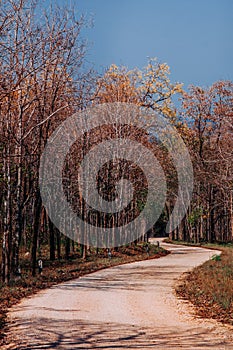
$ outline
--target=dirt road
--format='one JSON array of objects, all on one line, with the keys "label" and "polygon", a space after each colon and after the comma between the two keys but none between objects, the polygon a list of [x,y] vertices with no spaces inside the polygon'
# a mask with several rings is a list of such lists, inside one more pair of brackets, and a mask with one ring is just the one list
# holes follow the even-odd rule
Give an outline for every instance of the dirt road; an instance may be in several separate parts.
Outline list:
[{"label": "dirt road", "polygon": [[10,329],[10,333],[14,335],[19,344],[8,348],[20,350],[27,349],[138,349],[142,350],[151,349],[233,349],[233,328],[222,326],[216,322],[195,318],[191,306],[175,297],[173,287],[176,280],[183,273],[211,258],[215,251],[199,248],[162,244],[173,253],[159,259],[143,261],[106,269],[54,287],[43,291],[32,297],[24,300],[12,309],[8,317],[15,322]]}]

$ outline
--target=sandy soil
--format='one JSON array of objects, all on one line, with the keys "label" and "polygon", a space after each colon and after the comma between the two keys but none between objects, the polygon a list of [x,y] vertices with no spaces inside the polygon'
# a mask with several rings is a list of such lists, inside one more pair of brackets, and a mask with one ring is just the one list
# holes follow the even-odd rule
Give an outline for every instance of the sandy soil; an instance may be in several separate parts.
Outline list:
[{"label": "sandy soil", "polygon": [[162,244],[165,248],[171,250],[171,254],[160,259],[137,262],[107,269],[47,289],[30,298],[25,299],[11,310],[9,314],[9,319],[12,323],[9,333],[14,336],[17,345],[10,345],[8,349],[134,349],[219,349],[233,349],[233,328],[221,326],[218,322],[195,318],[191,305],[176,298],[174,292],[174,284],[181,275],[185,272],[209,259],[217,251],[199,248]]}]

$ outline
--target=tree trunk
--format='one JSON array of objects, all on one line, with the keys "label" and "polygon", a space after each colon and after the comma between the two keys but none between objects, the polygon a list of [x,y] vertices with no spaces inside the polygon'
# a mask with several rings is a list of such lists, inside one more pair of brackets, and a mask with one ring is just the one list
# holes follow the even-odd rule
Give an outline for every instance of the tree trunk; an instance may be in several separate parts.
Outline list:
[{"label": "tree trunk", "polygon": [[57,249],[57,259],[60,260],[61,258],[61,236],[60,232],[56,227],[56,233]]},{"label": "tree trunk", "polygon": [[230,236],[231,238],[229,239],[233,241],[233,190],[230,190],[230,231],[231,231]]},{"label": "tree trunk", "polygon": [[70,239],[69,237],[65,237],[65,256],[67,260],[69,259],[70,255]]},{"label": "tree trunk", "polygon": [[7,145],[7,152],[6,157],[4,160],[4,177],[6,184],[6,192],[4,200],[4,218],[2,246],[2,280],[3,282],[8,284],[10,279],[10,259],[11,243],[10,245],[11,239],[11,185],[11,176],[10,169],[9,152],[9,148]]},{"label": "tree trunk", "polygon": [[34,204],[33,223],[33,231],[32,250],[32,275],[34,276],[36,275],[37,259],[37,242],[39,233],[40,223],[40,216],[42,204],[40,194],[38,189],[36,196],[35,202]]},{"label": "tree trunk", "polygon": [[54,226],[49,217],[48,216],[49,228],[49,234],[50,250],[50,260],[53,261],[55,260],[55,241]]}]

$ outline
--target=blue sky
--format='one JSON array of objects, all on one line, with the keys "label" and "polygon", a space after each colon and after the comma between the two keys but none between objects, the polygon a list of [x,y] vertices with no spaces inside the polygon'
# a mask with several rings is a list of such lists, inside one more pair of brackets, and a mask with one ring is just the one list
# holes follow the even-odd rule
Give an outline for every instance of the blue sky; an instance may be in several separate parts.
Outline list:
[{"label": "blue sky", "polygon": [[73,3],[78,12],[85,14],[88,19],[93,18],[93,28],[86,29],[83,33],[89,44],[87,59],[93,63],[96,69],[100,71],[111,63],[126,65],[129,69],[136,67],[141,68],[146,65],[148,57],[156,57],[162,62],[166,62],[171,68],[171,80],[183,82],[185,87],[191,84],[206,86],[210,85],[214,82],[221,79],[232,80],[233,76],[233,0],[228,0],[59,0],[60,3],[67,4]]}]

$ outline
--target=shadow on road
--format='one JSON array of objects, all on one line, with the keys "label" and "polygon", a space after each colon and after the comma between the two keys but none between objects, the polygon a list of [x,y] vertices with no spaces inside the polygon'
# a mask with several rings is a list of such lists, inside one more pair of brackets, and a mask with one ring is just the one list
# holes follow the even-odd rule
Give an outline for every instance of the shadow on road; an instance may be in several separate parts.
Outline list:
[{"label": "shadow on road", "polygon": [[[37,319],[36,323],[31,320],[17,325],[24,328],[24,334],[27,334],[26,338],[18,340],[17,350],[22,350],[29,349],[33,350],[46,349],[134,349],[176,349],[180,348],[185,349],[192,349],[192,343],[196,345],[193,349],[212,349],[214,346],[220,349],[225,349],[224,341],[210,341],[208,334],[200,331],[200,329],[192,329],[181,334],[176,331],[176,329],[172,329],[169,333],[157,325],[153,328],[146,328],[123,324],[87,322],[82,320],[63,321],[59,320]],[[56,331],[54,331],[54,324],[56,324]],[[46,322],[46,327],[43,326]],[[36,330],[36,338],[35,335],[35,328]]]}]

